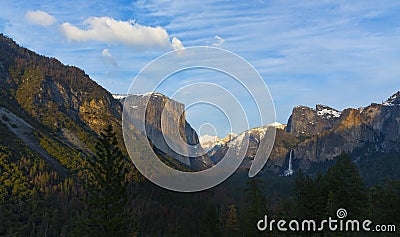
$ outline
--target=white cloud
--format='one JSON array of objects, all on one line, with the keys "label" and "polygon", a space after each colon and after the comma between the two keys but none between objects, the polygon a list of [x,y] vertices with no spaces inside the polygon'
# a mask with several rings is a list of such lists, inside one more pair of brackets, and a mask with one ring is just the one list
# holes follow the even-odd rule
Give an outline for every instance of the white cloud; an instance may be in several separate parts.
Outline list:
[{"label": "white cloud", "polygon": [[218,35],[215,35],[214,38],[218,41],[214,43],[211,44],[216,47],[221,47],[222,45],[225,41],[226,40]]},{"label": "white cloud", "polygon": [[182,43],[178,38],[174,37],[173,37],[171,45],[172,45],[172,47],[176,50],[181,49],[185,48],[184,47]]},{"label": "white cloud", "polygon": [[103,56],[108,57],[112,57],[111,53],[110,53],[109,49],[103,49],[102,54]]},{"label": "white cloud", "polygon": [[169,40],[169,36],[166,30],[159,26],[158,27],[144,26],[132,21],[121,21],[108,17],[90,17],[83,23],[89,27],[86,29],[81,29],[67,22],[61,25],[61,31],[68,40],[75,41],[90,41],[88,40],[99,41],[109,43],[121,43],[139,49],[143,49],[145,50],[151,48],[155,49],[158,48],[163,49],[171,47],[174,48],[179,47],[183,47],[182,43],[178,39],[174,37],[171,44]]},{"label": "white cloud", "polygon": [[118,67],[117,63],[115,59],[110,52],[109,49],[103,49],[102,54],[103,57],[106,63],[111,65],[115,67]]},{"label": "white cloud", "polygon": [[30,23],[33,24],[37,24],[43,26],[49,26],[55,23],[56,22],[56,18],[46,12],[38,10],[36,11],[32,11],[28,10],[25,15],[25,19]]}]

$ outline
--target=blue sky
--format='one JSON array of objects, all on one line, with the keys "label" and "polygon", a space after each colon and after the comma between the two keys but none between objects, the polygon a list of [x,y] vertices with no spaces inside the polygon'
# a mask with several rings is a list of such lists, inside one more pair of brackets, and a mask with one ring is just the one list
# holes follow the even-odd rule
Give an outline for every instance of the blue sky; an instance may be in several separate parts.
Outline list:
[{"label": "blue sky", "polygon": [[[93,79],[112,93],[126,93],[135,75],[148,63],[155,58],[173,49],[194,46],[214,46],[229,50],[241,56],[254,66],[267,84],[275,102],[277,122],[286,123],[293,107],[297,105],[305,105],[314,107],[316,103],[326,104],[340,110],[345,108],[366,106],[372,102],[381,102],[400,89],[400,1],[392,1],[287,1],[181,1],[177,0],[147,1],[82,1],[71,3],[67,1],[12,1],[0,0],[0,31],[11,37],[18,43],[41,54],[57,58],[63,63],[80,67]],[[199,126],[199,121],[191,121],[195,126]]]}]

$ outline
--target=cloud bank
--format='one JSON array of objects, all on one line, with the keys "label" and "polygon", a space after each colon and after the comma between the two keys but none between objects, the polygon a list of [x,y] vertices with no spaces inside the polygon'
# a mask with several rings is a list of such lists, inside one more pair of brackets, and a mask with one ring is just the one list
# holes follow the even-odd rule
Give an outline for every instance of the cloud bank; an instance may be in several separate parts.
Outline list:
[{"label": "cloud bank", "polygon": [[128,46],[143,50],[152,49],[164,49],[169,48],[178,49],[183,48],[182,42],[178,39],[174,37],[170,43],[169,36],[166,30],[161,27],[144,26],[132,21],[122,21],[107,17],[90,17],[85,20],[84,24],[87,25],[87,29],[81,29],[68,22],[64,23],[60,26],[61,31],[68,40],[73,41],[98,41],[108,43],[122,43]]},{"label": "cloud bank", "polygon": [[28,10],[25,15],[25,18],[29,23],[44,26],[48,26],[52,25],[56,22],[56,18],[46,12],[38,10],[36,11],[32,11]]}]

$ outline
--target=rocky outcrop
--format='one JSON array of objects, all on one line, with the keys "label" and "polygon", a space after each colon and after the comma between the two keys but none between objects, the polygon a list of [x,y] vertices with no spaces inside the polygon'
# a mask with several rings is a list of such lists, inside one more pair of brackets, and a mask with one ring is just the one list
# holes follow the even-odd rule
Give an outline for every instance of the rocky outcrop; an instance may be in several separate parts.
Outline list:
[{"label": "rocky outcrop", "polygon": [[[186,165],[197,170],[205,169],[213,164],[208,156],[204,153],[199,141],[196,131],[190,125],[186,120],[184,104],[174,101],[163,95],[158,93],[148,93],[143,95],[130,95],[125,100],[125,108],[131,109],[129,115],[131,117],[133,125],[143,132],[149,140],[154,148],[176,159]],[[203,154],[205,155],[192,156],[185,144],[192,146],[197,150],[196,154]],[[145,110],[145,118],[141,117]]]},{"label": "rocky outcrop", "polygon": [[287,127],[287,131],[292,134],[306,136],[315,136],[323,131],[331,129],[338,120],[340,115],[340,112],[334,109],[324,105],[316,105],[316,108],[314,109],[304,106],[298,106],[294,108],[290,117],[288,121]]},{"label": "rocky outcrop", "polygon": [[[336,122],[332,123],[329,129],[321,131],[298,145],[294,150],[295,157],[299,160],[300,168],[307,169],[312,162],[319,162],[335,158],[342,152],[350,153],[360,149],[366,152],[400,152],[400,107],[398,101],[399,91],[382,104],[372,104],[364,108],[354,109],[347,109],[342,112]],[[301,122],[308,123],[305,119]]]}]

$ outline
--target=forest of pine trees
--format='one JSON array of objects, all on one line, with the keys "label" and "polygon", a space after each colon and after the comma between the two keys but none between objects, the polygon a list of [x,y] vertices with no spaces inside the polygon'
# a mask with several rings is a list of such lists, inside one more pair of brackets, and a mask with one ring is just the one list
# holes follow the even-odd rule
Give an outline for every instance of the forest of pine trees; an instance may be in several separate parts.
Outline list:
[{"label": "forest of pine trees", "polygon": [[[109,127],[102,133],[96,148],[96,153],[79,176],[60,177],[40,159],[33,157],[16,158],[3,147],[0,152],[0,236],[255,236],[266,235],[256,230],[256,222],[266,214],[271,217],[290,219],[313,219],[318,220],[335,215],[337,208],[345,208],[351,218],[364,219],[368,218],[377,224],[395,224],[400,227],[400,180],[394,180],[385,182],[378,186],[366,186],[363,181],[356,166],[345,153],[341,155],[326,173],[311,176],[299,170],[294,177],[284,177],[261,175],[251,178],[246,178],[245,172],[233,176],[221,185],[206,191],[195,193],[178,193],[163,189],[145,180],[134,170],[133,166],[118,148],[114,131]],[[272,236],[280,236],[283,234],[275,231]]]}]

